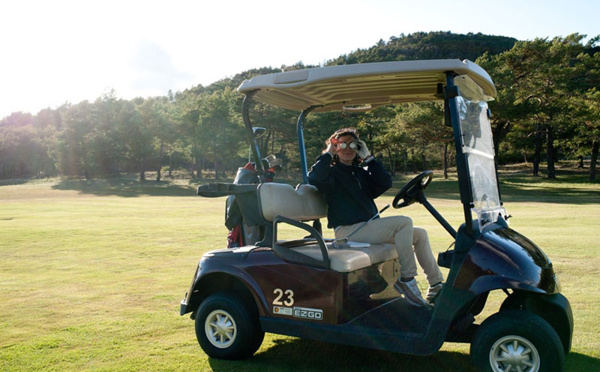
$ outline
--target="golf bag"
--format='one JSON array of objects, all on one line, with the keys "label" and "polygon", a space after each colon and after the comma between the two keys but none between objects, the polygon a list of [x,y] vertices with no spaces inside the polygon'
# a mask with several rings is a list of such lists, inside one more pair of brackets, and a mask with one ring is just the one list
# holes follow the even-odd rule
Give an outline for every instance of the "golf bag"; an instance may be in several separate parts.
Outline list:
[{"label": "golf bag", "polygon": [[[235,195],[229,195],[226,201],[225,218],[225,225],[229,230],[227,238],[227,247],[232,248],[255,244],[263,238],[264,230],[264,226],[249,223],[244,218]],[[281,160],[276,158],[273,154],[262,160],[269,166],[260,179],[254,163],[250,162],[243,167],[239,168],[233,183],[236,184],[257,184],[261,182],[272,182],[275,174],[275,170],[281,168]]]}]

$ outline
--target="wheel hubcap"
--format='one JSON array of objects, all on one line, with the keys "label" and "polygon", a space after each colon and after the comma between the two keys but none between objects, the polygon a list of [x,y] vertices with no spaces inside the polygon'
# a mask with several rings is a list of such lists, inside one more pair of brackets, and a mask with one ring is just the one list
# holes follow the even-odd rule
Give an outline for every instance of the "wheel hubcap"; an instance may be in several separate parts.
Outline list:
[{"label": "wheel hubcap", "polygon": [[208,315],[205,322],[205,333],[210,343],[216,347],[221,349],[229,347],[234,343],[237,333],[237,326],[232,316],[227,312],[223,310],[215,310]]},{"label": "wheel hubcap", "polygon": [[514,335],[510,335],[499,339],[492,347],[490,351],[490,361],[492,368],[495,372],[535,372],[539,371],[540,363],[540,359],[538,351],[532,343],[526,339],[522,337]]}]

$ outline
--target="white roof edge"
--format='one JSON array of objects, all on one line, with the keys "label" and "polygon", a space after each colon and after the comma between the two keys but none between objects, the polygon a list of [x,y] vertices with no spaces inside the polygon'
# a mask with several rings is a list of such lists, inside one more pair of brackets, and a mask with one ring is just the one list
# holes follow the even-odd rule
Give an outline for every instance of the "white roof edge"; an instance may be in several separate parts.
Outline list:
[{"label": "white roof edge", "polygon": [[[307,103],[320,101],[309,92],[312,87],[332,84],[336,86],[342,86],[350,79],[368,79],[376,83],[385,80],[386,76],[400,76],[405,75],[420,81],[424,84],[432,84],[432,76],[439,82],[445,83],[445,72],[452,71],[459,75],[467,75],[481,87],[486,95],[496,97],[496,89],[490,76],[484,69],[469,60],[449,59],[441,59],[439,60],[417,60],[382,62],[330,66],[283,72],[257,76],[243,82],[238,88],[238,92],[245,94],[254,91],[260,91],[257,98],[278,105],[277,102],[281,102],[281,107],[294,108],[301,108],[292,102],[295,99],[290,96],[305,100],[301,105],[306,108]],[[411,100],[418,100],[418,97]],[[381,80],[377,77],[381,75]]]},{"label": "white roof edge", "polygon": [[[426,72],[438,72],[453,71],[460,75],[466,74],[472,77],[480,77],[476,81],[490,87],[481,86],[490,96],[495,97],[496,93],[492,79],[484,69],[469,60],[449,59],[440,59],[438,60],[417,60],[382,62],[366,63],[346,65],[339,65],[290,71],[257,76],[243,82],[238,88],[238,92],[245,93],[258,89],[274,89],[307,84],[325,79],[336,79],[349,77],[395,73]],[[488,92],[486,88],[492,87],[493,91]],[[285,75],[290,76],[288,80]]]}]

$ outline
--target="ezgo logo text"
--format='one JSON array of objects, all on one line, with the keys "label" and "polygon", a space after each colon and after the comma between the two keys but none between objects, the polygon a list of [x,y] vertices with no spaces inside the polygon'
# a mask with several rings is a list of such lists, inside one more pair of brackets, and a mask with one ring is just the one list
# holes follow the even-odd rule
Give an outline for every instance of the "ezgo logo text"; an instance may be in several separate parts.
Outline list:
[{"label": "ezgo logo text", "polygon": [[320,309],[316,309],[300,307],[294,307],[293,316],[297,318],[311,319],[316,320],[322,320],[323,318],[323,311]]}]

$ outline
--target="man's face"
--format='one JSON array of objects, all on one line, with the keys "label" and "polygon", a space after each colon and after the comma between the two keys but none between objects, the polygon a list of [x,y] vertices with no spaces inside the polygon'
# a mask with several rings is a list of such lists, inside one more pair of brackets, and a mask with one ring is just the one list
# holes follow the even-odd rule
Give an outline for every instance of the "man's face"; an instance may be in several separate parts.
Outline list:
[{"label": "man's face", "polygon": [[[355,150],[352,149],[350,144],[356,140],[350,135],[344,135],[346,136],[341,136],[337,139],[338,143],[336,146],[336,152],[339,158],[341,163],[348,165],[351,165],[354,158],[355,158],[356,154]],[[346,143],[346,146],[343,146],[342,143]]]}]

